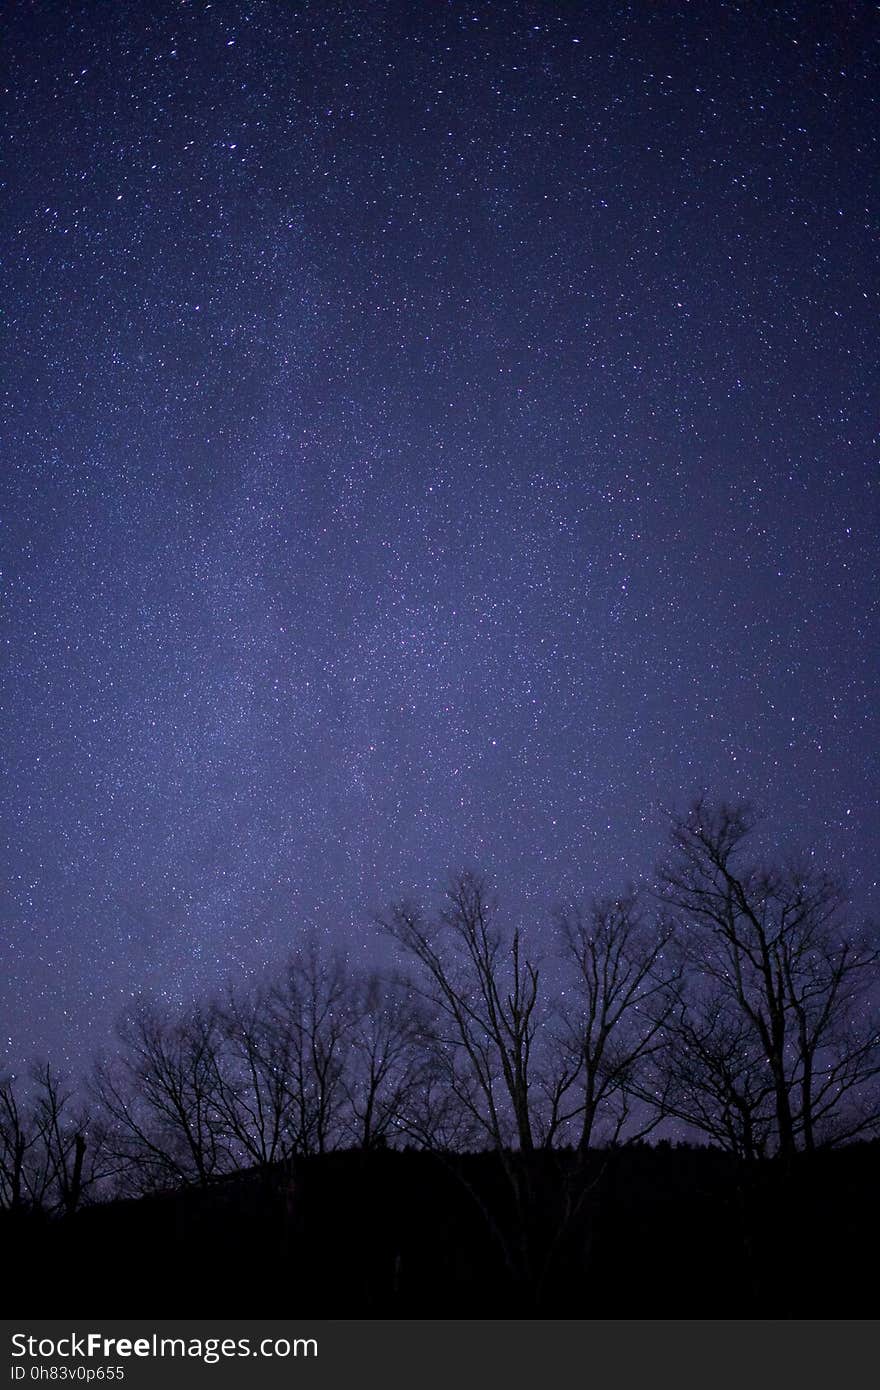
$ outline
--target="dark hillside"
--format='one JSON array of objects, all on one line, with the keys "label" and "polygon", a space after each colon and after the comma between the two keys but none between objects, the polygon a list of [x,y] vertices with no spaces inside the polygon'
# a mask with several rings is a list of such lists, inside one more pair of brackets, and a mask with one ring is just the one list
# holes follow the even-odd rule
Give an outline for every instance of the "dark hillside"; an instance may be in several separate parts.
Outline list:
[{"label": "dark hillside", "polygon": [[214,1316],[482,1317],[527,1314],[550,1317],[855,1317],[871,1315],[873,1298],[859,1273],[878,1236],[877,1161],[880,1145],[860,1144],[785,1167],[775,1162],[748,1166],[717,1150],[645,1145],[591,1155],[585,1164],[566,1151],[511,1158],[507,1171],[494,1153],[444,1157],[416,1151],[338,1152],[298,1162],[294,1172],[241,1173],[208,1188],[88,1207],[68,1220],[6,1215],[0,1230],[11,1288],[10,1311],[79,1316],[99,1306],[105,1315]]}]

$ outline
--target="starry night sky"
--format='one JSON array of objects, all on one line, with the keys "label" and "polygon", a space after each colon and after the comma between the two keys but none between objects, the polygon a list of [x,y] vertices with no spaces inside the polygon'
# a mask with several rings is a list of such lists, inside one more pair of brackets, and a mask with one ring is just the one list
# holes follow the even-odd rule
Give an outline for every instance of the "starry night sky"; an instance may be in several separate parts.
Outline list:
[{"label": "starry night sky", "polygon": [[464,863],[491,873],[504,903],[540,940],[560,894],[612,892],[649,871],[663,848],[667,812],[702,789],[762,806],[771,839],[848,873],[858,913],[879,908],[877,395],[878,27],[871,4],[447,3],[443,0],[129,4],[14,0],[6,8],[2,537],[4,580],[1,1039],[15,1065],[37,1053],[73,1067],[110,1036],[113,1017],[141,988],[177,1004],[276,962],[313,930],[363,963],[380,957],[370,913],[402,891],[427,892]]}]

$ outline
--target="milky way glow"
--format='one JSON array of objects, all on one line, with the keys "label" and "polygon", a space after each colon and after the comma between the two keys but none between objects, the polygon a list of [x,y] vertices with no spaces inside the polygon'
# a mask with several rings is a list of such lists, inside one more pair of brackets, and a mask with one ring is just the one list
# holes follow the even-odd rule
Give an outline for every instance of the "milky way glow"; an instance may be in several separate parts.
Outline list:
[{"label": "milky way glow", "polygon": [[504,905],[539,938],[560,895],[614,892],[650,871],[663,846],[667,812],[704,788],[763,807],[772,840],[848,875],[858,913],[878,906],[876,325],[877,71],[868,7],[530,6],[258,3],[15,6],[8,19],[4,524],[2,1040],[14,1062],[40,1054],[74,1068],[111,1037],[113,1018],[142,990],[173,1005],[264,970],[312,932],[363,962],[382,956],[371,913],[401,891],[428,892],[462,864],[490,873]]}]

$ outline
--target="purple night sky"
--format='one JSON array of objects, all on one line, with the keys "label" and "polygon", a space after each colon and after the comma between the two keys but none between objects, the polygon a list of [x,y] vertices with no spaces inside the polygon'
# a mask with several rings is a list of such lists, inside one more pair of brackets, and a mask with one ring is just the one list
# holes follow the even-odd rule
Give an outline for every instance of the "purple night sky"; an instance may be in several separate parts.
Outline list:
[{"label": "purple night sky", "polygon": [[14,1068],[40,1054],[75,1070],[112,1037],[113,1019],[142,989],[175,1005],[265,970],[314,931],[361,963],[383,957],[370,913],[404,890],[427,893],[464,863],[490,874],[503,902],[540,942],[560,895],[611,892],[648,873],[663,850],[667,813],[699,792],[753,800],[766,812],[768,841],[848,876],[857,915],[878,911],[878,500],[877,397],[878,31],[875,7],[846,4],[454,3],[438,0],[119,4],[13,0],[6,17],[3,572],[2,1046]]}]

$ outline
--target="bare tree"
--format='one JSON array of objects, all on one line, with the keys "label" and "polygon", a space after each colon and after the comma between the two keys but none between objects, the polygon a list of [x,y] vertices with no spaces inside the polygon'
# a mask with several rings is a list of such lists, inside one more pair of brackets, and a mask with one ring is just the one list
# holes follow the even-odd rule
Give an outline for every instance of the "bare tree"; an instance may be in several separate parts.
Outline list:
[{"label": "bare tree", "polygon": [[[880,1072],[880,1031],[869,993],[876,988],[880,958],[875,942],[849,928],[845,915],[845,898],[839,882],[812,869],[767,867],[745,860],[742,850],[756,822],[750,807],[713,806],[701,800],[673,824],[674,858],[660,870],[661,892],[677,915],[688,966],[725,1005],[748,1031],[747,1051],[758,1047],[772,1088],[776,1146],[782,1155],[866,1133],[877,1126],[877,1104],[868,1091]],[[752,1077],[751,1094],[761,1093]]]},{"label": "bare tree", "polygon": [[786,900],[787,927],[779,944],[779,954],[793,1030],[793,1113],[796,1138],[808,1153],[818,1145],[836,1144],[880,1129],[880,1107],[876,1082],[880,1072],[880,1021],[877,992],[880,981],[880,951],[868,932],[854,932],[845,919],[845,896],[835,880],[794,872],[778,897]]},{"label": "bare tree", "polygon": [[196,1182],[203,1186],[231,1167],[233,1157],[224,1126],[218,1056],[221,1038],[215,1009],[196,1009],[176,1022],[168,1022],[153,1009],[142,1008],[119,1023],[120,1054],[113,1063],[99,1063],[92,1085],[108,1121],[108,1139],[130,1186],[141,1191]]},{"label": "bare tree", "polygon": [[766,1155],[773,1127],[773,1085],[761,1045],[748,1019],[715,987],[698,984],[666,1020],[664,1030],[668,1045],[650,1069],[657,1087],[663,1086],[665,1113],[704,1133],[723,1148],[750,1161]]},{"label": "bare tree", "polygon": [[346,1085],[352,1136],[360,1147],[368,1149],[406,1130],[421,1087],[428,1083],[429,1061],[426,1050],[429,1022],[426,1011],[415,998],[412,983],[403,977],[372,972],[357,982],[353,995],[354,1023]]},{"label": "bare tree", "polygon": [[100,1125],[93,1122],[89,1113],[78,1101],[74,1090],[46,1063],[35,1070],[36,1089],[33,1102],[34,1125],[39,1138],[38,1147],[43,1156],[41,1167],[45,1177],[44,1192],[49,1196],[53,1206],[67,1216],[73,1216],[85,1194],[106,1175],[101,1160],[103,1135]]},{"label": "bare tree", "polygon": [[268,1018],[277,1046],[289,1060],[291,1105],[286,1114],[291,1152],[298,1154],[323,1153],[338,1143],[344,1128],[346,1097],[345,1077],[349,1062],[354,1016],[352,985],[343,961],[337,954],[324,961],[314,943],[289,960],[284,979],[268,993]]},{"label": "bare tree", "polygon": [[[587,913],[575,905],[557,915],[567,961],[574,966],[573,994],[577,1007],[565,1009],[563,1042],[571,1060],[568,1066],[556,1071],[558,1096],[563,1078],[572,1078],[566,1096],[576,1091],[579,1100],[568,1109],[568,1118],[579,1117],[578,1147],[585,1151],[594,1139],[598,1122],[610,1121],[605,1137],[617,1142],[631,1120],[634,1099],[640,1102],[642,1114],[631,1137],[642,1137],[662,1119],[663,1110],[643,1084],[644,1067],[665,1045],[664,1029],[675,1002],[679,971],[668,957],[673,928],[666,926],[648,927],[635,893],[620,899],[597,901]],[[558,1106],[554,1106],[554,1116],[563,1119]]]},{"label": "bare tree", "polygon": [[495,905],[489,898],[484,881],[469,871],[454,877],[446,891],[446,907],[434,922],[428,922],[417,908],[405,903],[395,905],[380,925],[421,965],[426,980],[421,988],[440,1021],[438,1044],[447,1057],[447,1077],[451,1090],[497,1150],[506,1148],[508,1112],[522,1153],[535,1149],[531,1109],[533,1076],[532,1055],[537,1021],[538,967],[524,952],[521,934],[516,930],[506,943],[495,922]]},{"label": "bare tree", "polygon": [[216,1007],[221,1043],[216,1106],[224,1129],[239,1158],[266,1169],[296,1152],[301,1143],[296,1120],[299,1110],[299,1097],[295,1089],[296,1063],[296,1039],[278,1014],[272,992],[261,987],[249,992],[230,989],[224,1005]]},{"label": "bare tree", "polygon": [[21,1211],[29,1203],[26,1164],[30,1152],[37,1140],[37,1130],[30,1126],[28,1116],[19,1093],[19,1087],[15,1077],[10,1075],[0,1082],[0,1207],[15,1212]]},{"label": "bare tree", "polygon": [[413,1143],[436,1154],[460,1153],[477,1148],[486,1138],[485,1128],[475,1117],[480,1111],[473,1081],[469,1091],[467,1077],[456,1070],[453,1055],[430,1030],[422,1039],[422,1052],[411,1087],[407,1093],[400,1117],[401,1131]]},{"label": "bare tree", "polygon": [[47,1062],[34,1066],[24,1088],[9,1077],[0,1087],[0,1206],[13,1210],[38,1209],[54,1214],[74,1215],[84,1197],[92,1194],[109,1174],[102,1129],[78,1100],[73,1090]]}]

